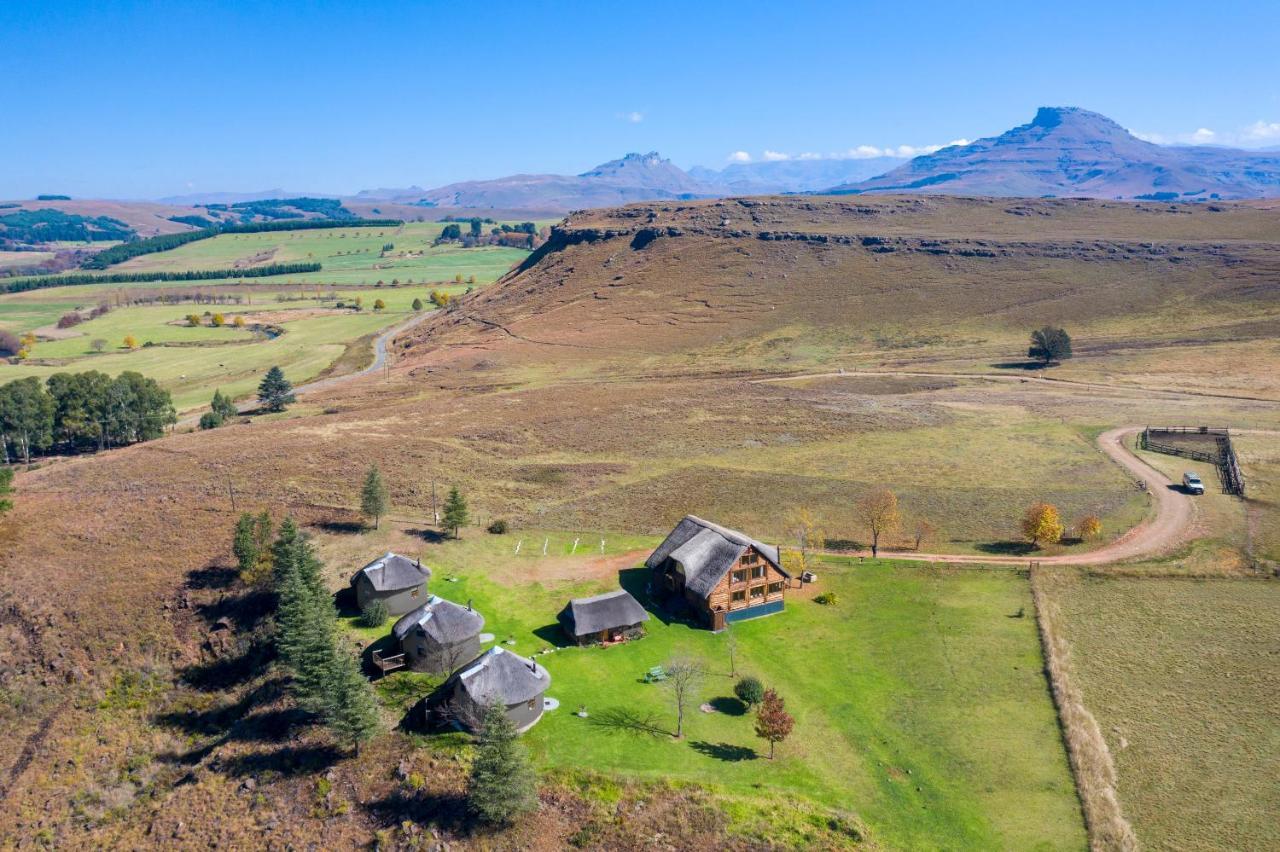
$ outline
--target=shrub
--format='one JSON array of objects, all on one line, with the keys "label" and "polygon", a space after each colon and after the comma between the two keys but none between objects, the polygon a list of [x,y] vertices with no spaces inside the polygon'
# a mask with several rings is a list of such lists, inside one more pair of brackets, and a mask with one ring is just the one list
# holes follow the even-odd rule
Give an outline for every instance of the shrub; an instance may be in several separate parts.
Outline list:
[{"label": "shrub", "polygon": [[199,420],[198,425],[201,430],[207,430],[217,428],[223,424],[223,418],[218,414],[212,411],[203,413]]},{"label": "shrub", "polygon": [[10,332],[0,329],[0,356],[9,356],[16,355],[18,351],[22,348],[21,344],[17,337]]},{"label": "shrub", "polygon": [[186,321],[190,327],[196,327],[200,325],[201,319],[199,315],[194,313],[186,315]]},{"label": "shrub", "polygon": [[215,327],[222,327],[225,323],[225,316],[221,313],[212,314],[211,321],[211,325]]},{"label": "shrub", "polygon": [[1077,537],[1083,541],[1089,541],[1098,537],[1101,533],[1101,523],[1100,518],[1090,515],[1083,518],[1077,523],[1076,532]]},{"label": "shrub", "polygon": [[745,676],[736,683],[734,689],[735,696],[749,707],[759,704],[764,695],[764,686],[760,680],[752,676]]},{"label": "shrub", "polygon": [[84,318],[77,312],[70,312],[60,317],[56,325],[60,329],[70,328],[82,322]]},{"label": "shrub", "polygon": [[506,520],[502,519],[497,519],[490,523],[487,528],[487,531],[492,534],[499,535],[506,534],[508,531],[508,524]]},{"label": "shrub", "polygon": [[821,605],[834,605],[838,603],[838,596],[835,592],[830,591],[817,595],[814,599],[815,602]]},{"label": "shrub", "polygon": [[382,626],[387,620],[389,616],[387,608],[384,602],[380,600],[373,600],[368,603],[362,608],[359,620],[361,626],[368,628],[377,628]]}]

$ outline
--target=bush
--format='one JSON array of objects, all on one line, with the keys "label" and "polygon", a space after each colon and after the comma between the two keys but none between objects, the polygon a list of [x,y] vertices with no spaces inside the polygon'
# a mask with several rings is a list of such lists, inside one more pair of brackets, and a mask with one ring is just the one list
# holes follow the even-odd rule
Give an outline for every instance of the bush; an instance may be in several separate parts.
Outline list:
[{"label": "bush", "polygon": [[762,682],[753,676],[745,676],[736,683],[734,689],[735,696],[749,707],[755,706],[763,699],[764,689]]},{"label": "bush", "polygon": [[380,600],[373,600],[368,603],[362,608],[359,620],[361,626],[368,628],[377,628],[382,626],[387,620],[389,616],[385,603]]},{"label": "bush", "polygon": [[199,420],[198,425],[201,430],[207,430],[217,428],[223,424],[223,417],[212,411],[203,413]]},{"label": "bush", "polygon": [[834,592],[829,591],[818,595],[813,600],[820,605],[834,605],[838,603],[838,595]]},{"label": "bush", "polygon": [[509,528],[507,521],[498,518],[488,525],[487,531],[492,534],[499,535],[506,534]]}]

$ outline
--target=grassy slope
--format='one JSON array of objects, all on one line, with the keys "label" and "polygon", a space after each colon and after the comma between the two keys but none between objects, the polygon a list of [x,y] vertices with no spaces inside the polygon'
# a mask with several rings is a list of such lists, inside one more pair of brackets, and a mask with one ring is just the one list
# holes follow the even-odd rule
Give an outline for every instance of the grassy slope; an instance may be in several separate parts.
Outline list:
[{"label": "grassy slope", "polygon": [[[752,716],[735,709],[724,636],[652,618],[645,640],[607,649],[563,648],[541,659],[554,678],[550,694],[562,703],[525,737],[539,763],[548,767],[616,771],[640,777],[697,781],[749,796],[765,790],[795,793],[834,808],[852,810],[871,827],[873,838],[891,848],[1075,849],[1084,845],[1079,812],[1045,684],[1032,619],[1009,617],[1031,606],[1025,579],[1012,572],[972,570],[954,572],[885,563],[861,566],[834,561],[822,572],[821,589],[837,592],[840,604],[826,608],[795,595],[784,614],[737,625],[738,668],[779,689],[797,720],[796,732],[771,763],[752,729]],[[533,653],[562,642],[553,619],[568,597],[608,589],[617,578],[570,579],[599,573],[587,567],[598,553],[599,534],[553,534],[547,560],[539,557],[545,533],[529,530],[496,538],[472,532],[466,541],[433,546],[422,554],[435,570],[434,592],[458,601],[473,600],[499,641],[512,635],[517,653]],[[669,695],[662,687],[640,682],[644,671],[675,656],[690,656],[708,669],[696,703],[721,699],[728,712],[706,714],[690,709],[683,742],[619,725],[622,715],[651,721],[664,732],[675,726]],[[326,538],[326,556],[348,565],[385,546],[405,547],[405,540],[385,531],[372,538]],[[607,555],[655,541],[607,534]],[[393,674],[383,691],[407,704],[422,688],[405,676],[407,699],[395,688]],[[576,573],[565,558],[575,537],[582,537]],[[624,583],[642,596],[642,573],[626,570]],[[367,642],[387,633],[383,630],[356,630]],[[584,720],[572,714],[581,703],[591,714]],[[522,556],[512,555],[522,539]]]},{"label": "grassy slope", "polygon": [[1280,584],[1257,580],[1136,579],[1071,576],[1053,586],[1074,651],[1072,664],[1088,705],[1098,719],[1118,766],[1121,803],[1141,842],[1153,850],[1272,849],[1280,845],[1280,830],[1274,817],[1280,805],[1275,779],[1280,776],[1280,731],[1275,724],[1280,677],[1275,660],[1280,651]]}]

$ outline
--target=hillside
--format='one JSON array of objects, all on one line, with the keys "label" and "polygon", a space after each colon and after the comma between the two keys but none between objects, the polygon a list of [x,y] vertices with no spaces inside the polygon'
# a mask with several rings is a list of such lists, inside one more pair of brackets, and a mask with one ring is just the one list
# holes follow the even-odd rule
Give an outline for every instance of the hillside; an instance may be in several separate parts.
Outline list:
[{"label": "hillside", "polygon": [[1029,123],[964,146],[954,146],[915,159],[878,177],[833,187],[832,192],[911,192],[998,196],[1062,196],[1123,199],[1192,200],[1263,198],[1280,194],[1280,157],[1273,152],[1242,151],[1227,148],[1161,146],[1139,139],[1105,116],[1074,107],[1043,107]]},{"label": "hillside", "polygon": [[[12,651],[1,660],[0,837],[38,837],[49,846],[118,847],[291,844],[472,848],[646,848],[660,832],[674,848],[751,849],[767,838],[792,847],[928,848],[1082,848],[1084,835],[1036,638],[1029,584],[1021,572],[831,558],[782,613],[741,626],[743,667],[780,686],[797,719],[795,736],[767,761],[742,712],[694,713],[685,741],[625,723],[625,700],[668,725],[669,701],[642,673],[690,650],[714,672],[701,699],[731,708],[722,637],[655,616],[648,638],[607,650],[560,648],[544,659],[560,704],[524,738],[544,778],[543,811],[506,835],[470,834],[461,815],[468,747],[454,735],[424,736],[397,729],[427,682],[394,672],[377,688],[385,732],[354,756],[296,708],[269,642],[269,597],[236,579],[229,532],[240,511],[296,515],[315,538],[334,592],[372,555],[395,549],[430,563],[444,595],[481,606],[489,629],[524,655],[543,652],[564,601],[624,584],[644,594],[637,563],[684,512],[710,517],[773,542],[792,543],[791,512],[808,507],[832,540],[865,541],[854,503],[874,486],[894,490],[905,518],[892,546],[909,550],[915,521],[934,524],[933,552],[974,556],[1026,553],[1016,523],[1028,504],[1048,499],[1071,521],[1095,513],[1110,543],[1150,515],[1144,493],[1093,442],[1101,430],[1141,422],[1227,423],[1237,429],[1279,429],[1280,207],[1252,204],[1211,205],[873,196],[648,203],[573,214],[521,266],[397,337],[388,370],[305,393],[288,412],[94,455],[52,460],[17,475],[14,509],[0,523],[0,637]],[[1246,506],[1222,494],[1199,503],[1205,524],[1231,518],[1212,539],[1122,570],[1250,575],[1256,560],[1276,559],[1275,460],[1261,451],[1241,456],[1262,497]],[[1069,327],[1077,357],[1046,372],[1025,369],[1027,331],[1048,321]],[[430,523],[433,495],[455,484],[468,496],[473,522],[455,542]],[[383,471],[393,508],[377,530],[364,530],[357,512],[359,484],[373,463]],[[1165,735],[1198,760],[1203,743],[1171,714]],[[345,615],[343,648],[366,654],[379,631],[354,627]],[[1273,790],[1232,789],[1232,799],[1268,806]],[[1218,756],[1222,779],[1254,754]],[[1223,686],[1208,672],[1196,682],[1207,697]],[[1198,828],[1230,847],[1220,820]],[[838,591],[836,606],[814,604],[815,591]],[[1189,613],[1205,583],[1185,583]],[[495,518],[511,525],[506,535],[484,532]],[[760,810],[761,791],[785,806]]]},{"label": "hillside", "polygon": [[901,164],[902,158],[882,156],[863,158],[795,158],[745,163],[732,163],[720,169],[714,169],[697,166],[689,170],[690,176],[718,190],[716,194],[737,196],[819,191],[836,185],[856,182],[879,175]]}]

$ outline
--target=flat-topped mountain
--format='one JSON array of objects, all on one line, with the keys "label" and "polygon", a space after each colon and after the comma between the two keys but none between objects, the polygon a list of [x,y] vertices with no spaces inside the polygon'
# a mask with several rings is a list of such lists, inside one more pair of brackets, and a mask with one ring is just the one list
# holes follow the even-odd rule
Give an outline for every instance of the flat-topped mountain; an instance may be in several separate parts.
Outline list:
[{"label": "flat-topped mountain", "polygon": [[834,186],[832,193],[907,192],[998,196],[1068,196],[1123,199],[1192,200],[1261,198],[1280,194],[1280,153],[1202,146],[1163,146],[1141,140],[1107,117],[1075,107],[1043,107],[1031,122],[994,137],[984,138],[964,146],[952,146],[915,159],[876,178]]}]

